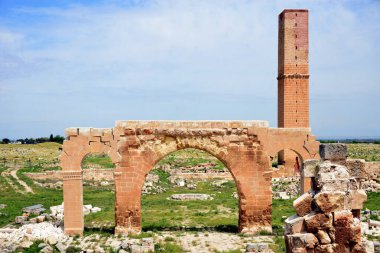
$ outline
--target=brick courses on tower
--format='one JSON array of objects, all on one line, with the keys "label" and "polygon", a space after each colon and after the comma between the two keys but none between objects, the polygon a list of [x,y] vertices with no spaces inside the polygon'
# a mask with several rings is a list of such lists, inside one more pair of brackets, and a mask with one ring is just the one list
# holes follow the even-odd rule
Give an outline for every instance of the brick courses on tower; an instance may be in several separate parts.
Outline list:
[{"label": "brick courses on tower", "polygon": [[308,47],[308,10],[284,10],[279,16],[279,32],[278,57],[278,128],[309,128],[309,79],[308,56],[309,52]]}]

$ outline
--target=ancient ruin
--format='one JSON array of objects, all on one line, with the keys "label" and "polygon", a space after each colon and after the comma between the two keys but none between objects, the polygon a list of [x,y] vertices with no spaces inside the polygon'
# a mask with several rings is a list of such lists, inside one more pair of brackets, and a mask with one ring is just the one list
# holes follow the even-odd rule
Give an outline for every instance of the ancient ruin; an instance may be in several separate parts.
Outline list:
[{"label": "ancient ruin", "polygon": [[360,217],[363,204],[367,199],[367,195],[361,187],[361,181],[368,177],[365,167],[365,161],[358,159],[346,159],[347,155],[347,150],[345,144],[329,144],[320,146],[321,160],[305,160],[304,173],[312,178],[312,189],[295,200],[293,204],[296,214],[288,218],[285,222],[285,239],[287,248],[287,252],[345,252],[373,252],[373,250],[367,250],[367,247],[373,247],[372,243],[367,245],[362,242]]},{"label": "ancient ruin", "polygon": [[[272,168],[270,158],[285,150],[290,150],[298,156],[297,164],[302,164],[304,160],[318,158],[319,143],[311,133],[309,126],[308,83],[308,10],[284,10],[279,17],[279,63],[278,74],[279,96],[279,128],[269,128],[267,121],[117,121],[113,128],[66,128],[67,139],[63,145],[63,150],[60,157],[64,184],[64,218],[66,234],[82,234],[83,230],[83,174],[81,166],[82,159],[89,153],[107,153],[116,165],[114,172],[115,186],[115,234],[139,233],[141,229],[141,192],[146,176],[159,160],[175,151],[186,148],[193,148],[203,150],[218,158],[231,173],[236,183],[239,199],[239,231],[245,233],[256,233],[263,230],[271,231],[272,218],[271,214],[272,194],[271,188]],[[309,181],[305,175],[303,182],[304,191],[310,188]]]}]

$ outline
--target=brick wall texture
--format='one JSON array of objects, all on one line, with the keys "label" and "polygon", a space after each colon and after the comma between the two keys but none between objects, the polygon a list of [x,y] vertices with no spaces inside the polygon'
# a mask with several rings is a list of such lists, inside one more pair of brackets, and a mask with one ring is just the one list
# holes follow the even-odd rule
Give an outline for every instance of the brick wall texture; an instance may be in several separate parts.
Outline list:
[{"label": "brick wall texture", "polygon": [[278,127],[292,128],[293,127],[309,127],[309,78],[308,57],[309,53],[308,46],[308,10],[284,10],[279,16],[279,26],[278,59]]}]

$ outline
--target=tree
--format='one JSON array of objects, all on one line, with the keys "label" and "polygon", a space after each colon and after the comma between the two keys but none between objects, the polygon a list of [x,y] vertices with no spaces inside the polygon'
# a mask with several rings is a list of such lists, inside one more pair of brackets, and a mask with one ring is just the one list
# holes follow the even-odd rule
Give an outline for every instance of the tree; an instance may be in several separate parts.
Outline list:
[{"label": "tree", "polygon": [[5,144],[9,144],[10,143],[10,139],[6,138],[4,138],[3,140],[2,138],[2,143]]},{"label": "tree", "polygon": [[52,133],[49,138],[49,141],[52,142],[54,141],[54,138]]}]

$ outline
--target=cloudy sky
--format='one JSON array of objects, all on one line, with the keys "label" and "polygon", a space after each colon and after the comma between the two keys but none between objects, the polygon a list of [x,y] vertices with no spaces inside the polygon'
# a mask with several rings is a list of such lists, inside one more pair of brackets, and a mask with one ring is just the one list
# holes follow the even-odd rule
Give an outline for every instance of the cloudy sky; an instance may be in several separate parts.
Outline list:
[{"label": "cloudy sky", "polygon": [[183,120],[207,119],[268,120],[271,127],[277,127],[277,55],[278,15],[284,8],[307,8],[310,12],[310,94],[311,126],[314,134],[320,137],[380,137],[380,1],[333,1],[329,0],[307,1],[243,1],[213,0],[191,1],[180,0],[132,1],[111,0],[107,1],[21,0],[0,0],[0,138],[10,138],[47,136],[51,133],[63,135],[64,128],[74,126],[112,127],[117,119],[160,119]]}]

